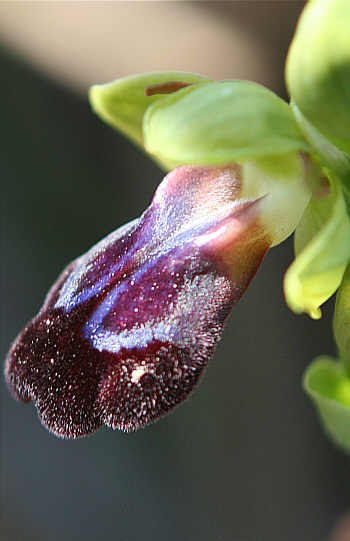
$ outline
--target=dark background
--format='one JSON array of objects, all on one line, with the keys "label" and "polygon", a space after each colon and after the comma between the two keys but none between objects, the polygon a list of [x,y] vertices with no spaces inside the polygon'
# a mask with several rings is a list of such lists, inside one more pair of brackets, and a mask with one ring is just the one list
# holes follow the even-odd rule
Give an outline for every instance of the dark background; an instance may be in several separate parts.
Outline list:
[{"label": "dark background", "polygon": [[[98,541],[102,539],[121,541],[212,541],[326,541],[336,520],[349,504],[349,460],[325,438],[313,408],[301,388],[302,371],[316,355],[335,352],[331,330],[333,300],[324,305],[323,318],[316,322],[292,314],[283,302],[282,277],[293,256],[292,239],[270,251],[256,277],[229,319],[223,338],[200,386],[186,403],[152,427],[127,435],[104,428],[89,438],[73,441],[60,440],[46,431],[38,421],[35,407],[14,401],[1,378],[1,482],[2,500],[1,541]],[[64,266],[116,228],[142,213],[164,175],[150,160],[92,114],[86,99],[55,83],[4,47],[0,52],[1,92],[1,360],[24,324],[39,311],[45,294]],[[303,2],[208,2],[196,8],[239,23],[268,40],[272,61],[279,75],[270,86],[284,98],[283,63]]]}]

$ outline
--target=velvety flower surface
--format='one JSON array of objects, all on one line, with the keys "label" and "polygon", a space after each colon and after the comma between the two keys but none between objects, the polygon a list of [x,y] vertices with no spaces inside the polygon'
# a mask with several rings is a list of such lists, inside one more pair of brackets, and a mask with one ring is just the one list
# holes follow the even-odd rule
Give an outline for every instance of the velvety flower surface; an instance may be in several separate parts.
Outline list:
[{"label": "velvety flower surface", "polygon": [[315,360],[306,372],[303,386],[314,400],[326,428],[335,443],[350,453],[350,98],[350,62],[350,2],[309,1],[300,18],[286,61],[286,81],[291,100],[290,105],[257,83],[233,80],[216,82],[194,74],[175,72],[139,74],[90,88],[89,97],[93,109],[104,121],[125,135],[166,171],[176,168],[160,185],[150,206],[143,216],[105,239],[66,269],[47,297],[42,311],[24,330],[10,350],[6,371],[8,384],[17,398],[35,401],[43,423],[58,435],[74,437],[89,433],[104,424],[125,430],[141,427],[163,415],[188,396],[198,380],[218,340],[227,315],[247,287],[268,248],[281,243],[295,231],[295,259],[285,274],[284,291],[287,304],[296,313],[306,312],[314,319],[321,317],[321,306],[338,290],[333,327],[340,361],[323,356]]},{"label": "velvety flower surface", "polygon": [[259,222],[259,209],[265,197],[238,199],[241,188],[241,168],[237,166],[209,168],[180,167],[167,175],[157,190],[150,206],[141,217],[113,233],[67,267],[49,293],[42,309],[17,338],[8,356],[6,371],[7,382],[13,394],[22,401],[34,400],[43,424],[60,437],[77,437],[91,433],[103,424],[127,431],[141,427],[167,413],[187,397],[200,378],[218,340],[226,318],[252,279],[272,241]]},{"label": "velvety flower surface", "polygon": [[[322,316],[321,305],[339,290],[343,298],[348,295],[348,277],[344,286],[346,269],[350,267],[350,157],[349,42],[350,3],[336,0],[320,1],[309,1],[302,14],[288,54],[286,65],[286,83],[292,101],[288,104],[266,88],[251,82],[232,80],[215,82],[196,75],[176,72],[140,74],[91,87],[89,97],[93,110],[106,122],[137,144],[165,170],[190,163],[199,167],[238,162],[241,166],[242,184],[241,198],[263,199],[260,203],[260,225],[271,235],[273,247],[295,232],[295,259],[285,274],[284,291],[287,304],[296,313],[306,313],[316,320]],[[337,302],[335,330],[342,368],[323,357],[313,363],[304,380],[304,388],[315,401],[328,432],[343,449],[350,450],[350,423],[350,369],[348,363],[349,353],[344,351],[350,332],[345,301]]]}]

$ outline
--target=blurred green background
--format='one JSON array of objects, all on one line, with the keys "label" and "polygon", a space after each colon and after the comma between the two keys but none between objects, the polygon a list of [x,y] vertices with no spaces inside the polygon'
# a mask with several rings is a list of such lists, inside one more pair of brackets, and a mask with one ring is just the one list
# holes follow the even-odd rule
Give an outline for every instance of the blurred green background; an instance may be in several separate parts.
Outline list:
[{"label": "blurred green background", "polygon": [[[293,258],[292,239],[269,252],[257,276],[229,319],[223,338],[200,386],[186,403],[152,427],[127,435],[104,428],[89,438],[64,442],[47,432],[38,421],[35,407],[14,401],[1,377],[1,541],[182,541],[320,541],[329,539],[334,523],[349,505],[349,460],[326,439],[311,405],[301,389],[301,374],[313,357],[323,353],[335,354],[331,330],[333,299],[325,305],[323,318],[315,323],[306,316],[295,317],[285,306],[282,290],[283,273]],[[37,313],[49,288],[65,265],[117,227],[143,213],[163,175],[151,161],[92,114],[86,96],[88,86],[142,70],[181,69],[219,78],[248,78],[261,82],[285,98],[283,63],[303,2],[247,2],[132,2],[134,11],[124,11],[125,2],[80,3],[80,15],[72,2],[64,2],[66,11],[60,12],[56,2],[0,3],[1,133],[1,359],[25,323]],[[70,40],[72,35],[92,31],[81,17],[84,12],[91,23],[90,4],[101,4],[92,23],[103,38],[96,38],[96,55],[92,56],[87,36],[80,37],[86,55]],[[141,41],[138,22],[148,38]],[[225,43],[224,51],[216,50],[222,37]]]}]

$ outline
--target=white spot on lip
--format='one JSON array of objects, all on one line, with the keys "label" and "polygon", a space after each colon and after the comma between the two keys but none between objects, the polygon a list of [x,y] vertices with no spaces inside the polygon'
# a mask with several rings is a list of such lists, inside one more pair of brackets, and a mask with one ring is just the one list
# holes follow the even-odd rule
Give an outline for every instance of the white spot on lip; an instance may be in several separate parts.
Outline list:
[{"label": "white spot on lip", "polygon": [[131,380],[133,383],[137,383],[144,374],[147,373],[147,368],[142,366],[140,366],[132,371],[131,376]]}]

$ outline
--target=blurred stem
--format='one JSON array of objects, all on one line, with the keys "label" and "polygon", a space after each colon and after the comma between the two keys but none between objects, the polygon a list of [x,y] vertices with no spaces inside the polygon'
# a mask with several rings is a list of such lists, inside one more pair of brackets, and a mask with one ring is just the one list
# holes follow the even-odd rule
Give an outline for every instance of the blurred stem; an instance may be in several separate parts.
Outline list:
[{"label": "blurred stem", "polygon": [[350,264],[349,264],[343,278],[342,283],[337,293],[336,301],[333,324],[335,338],[339,352],[339,357],[343,364],[348,377],[350,377]]}]

